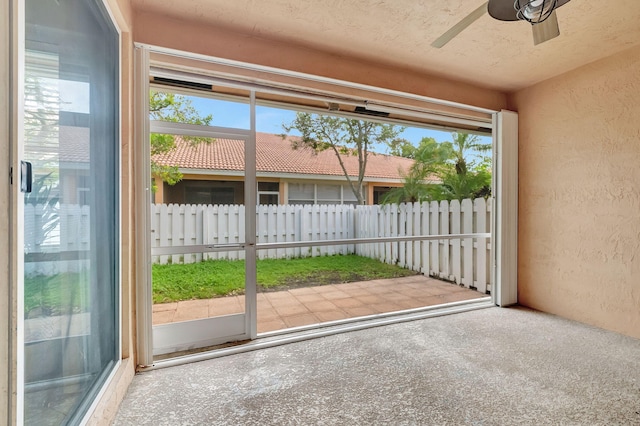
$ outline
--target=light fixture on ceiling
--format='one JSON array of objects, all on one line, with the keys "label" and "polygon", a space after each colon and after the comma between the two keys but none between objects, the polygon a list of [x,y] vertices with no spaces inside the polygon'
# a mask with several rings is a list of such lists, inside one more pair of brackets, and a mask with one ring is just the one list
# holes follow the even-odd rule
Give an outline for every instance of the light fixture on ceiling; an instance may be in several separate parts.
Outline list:
[{"label": "light fixture on ceiling", "polygon": [[527,21],[533,24],[537,24],[542,22],[549,18],[556,7],[557,4],[557,0],[515,0],[514,7],[516,11],[516,15],[518,19]]},{"label": "light fixture on ceiling", "polygon": [[550,18],[555,10],[560,7],[569,2],[569,0],[490,0],[488,3],[488,11],[489,15],[498,20],[505,21],[509,21],[524,20],[533,24],[538,24]]}]

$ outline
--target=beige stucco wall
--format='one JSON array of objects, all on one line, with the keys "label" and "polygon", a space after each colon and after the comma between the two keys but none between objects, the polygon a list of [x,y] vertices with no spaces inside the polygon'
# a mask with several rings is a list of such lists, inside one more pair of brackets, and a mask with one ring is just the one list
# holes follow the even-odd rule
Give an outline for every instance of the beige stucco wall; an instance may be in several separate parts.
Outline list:
[{"label": "beige stucco wall", "polygon": [[519,144],[519,301],[524,305],[636,337],[640,337],[640,48],[636,47],[518,92],[510,100],[520,117]]},{"label": "beige stucco wall", "polygon": [[498,91],[479,87],[436,76],[430,76],[399,68],[392,68],[291,44],[197,23],[178,20],[151,13],[139,12],[134,15],[134,40],[138,42],[256,64],[289,70],[395,90],[499,110],[506,106],[506,95]]}]

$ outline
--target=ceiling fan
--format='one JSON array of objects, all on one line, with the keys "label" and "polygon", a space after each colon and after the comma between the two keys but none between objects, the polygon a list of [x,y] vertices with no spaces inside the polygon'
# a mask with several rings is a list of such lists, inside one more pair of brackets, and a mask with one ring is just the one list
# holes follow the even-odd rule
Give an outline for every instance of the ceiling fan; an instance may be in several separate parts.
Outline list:
[{"label": "ceiling fan", "polygon": [[570,0],[490,0],[473,11],[443,34],[430,45],[439,49],[445,45],[465,29],[487,12],[495,19],[503,21],[512,21],[523,20],[532,24],[534,46],[556,37],[560,35],[557,17],[555,10],[566,3]]}]

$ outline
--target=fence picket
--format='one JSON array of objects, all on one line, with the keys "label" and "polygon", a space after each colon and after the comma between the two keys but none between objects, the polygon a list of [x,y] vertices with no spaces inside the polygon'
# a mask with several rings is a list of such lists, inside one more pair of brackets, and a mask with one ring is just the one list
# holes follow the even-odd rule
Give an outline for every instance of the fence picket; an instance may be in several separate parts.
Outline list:
[{"label": "fence picket", "polygon": [[[431,202],[397,205],[352,206],[348,205],[260,205],[257,209],[257,243],[325,240],[332,239],[430,235],[456,233],[488,232],[490,228],[490,205],[483,199],[446,202]],[[289,258],[353,253],[409,268],[430,275],[452,280],[482,292],[490,290],[490,274],[491,244],[487,238],[408,242],[353,244],[337,246],[259,250],[259,258]],[[244,206],[240,205],[153,205],[151,215],[151,247],[201,244],[213,245],[244,242]],[[244,251],[232,251],[153,257],[155,263],[188,263],[205,259],[244,259]],[[77,236],[88,235],[88,211],[71,206],[61,216],[61,226],[78,226]],[[88,238],[75,238],[66,249],[82,240],[82,249],[88,249]],[[35,216],[38,210],[32,209]]]},{"label": "fence picket", "polygon": [[[450,254],[451,258],[451,267],[449,279],[453,280],[460,284],[461,270],[461,239],[451,239],[448,244],[451,248]],[[461,213],[460,202],[457,200],[453,200],[449,203],[451,222],[450,223],[450,230],[451,234],[459,234],[461,229]]]},{"label": "fence picket", "polygon": [[[487,288],[487,255],[486,238],[478,238],[476,242],[476,260],[475,264],[476,276],[475,286],[478,292],[486,292]],[[474,211],[476,215],[476,232],[483,233],[487,231],[486,204],[486,200],[481,198],[474,201]]]},{"label": "fence picket", "polygon": [[[428,274],[440,277],[440,271],[442,271],[440,261],[440,240],[431,240],[431,269]],[[432,201],[430,204],[430,213],[431,221],[430,230],[430,235],[438,235],[440,232],[440,204],[436,201]]]},{"label": "fence picket", "polygon": [[[463,252],[462,259],[463,268],[461,282],[466,287],[470,287],[474,286],[473,273],[473,246],[474,240],[471,238],[465,238],[462,245]],[[470,199],[466,199],[461,202],[462,218],[462,233],[468,234],[473,233],[473,204]]]}]

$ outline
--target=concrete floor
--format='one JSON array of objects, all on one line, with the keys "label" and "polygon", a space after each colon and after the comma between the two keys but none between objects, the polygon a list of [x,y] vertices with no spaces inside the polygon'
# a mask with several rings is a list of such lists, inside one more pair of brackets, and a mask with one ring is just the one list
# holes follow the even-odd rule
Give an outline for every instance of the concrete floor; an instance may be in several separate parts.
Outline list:
[{"label": "concrete floor", "polygon": [[475,311],[357,331],[143,373],[136,376],[115,420],[115,425],[372,425],[376,424],[439,425],[640,425],[640,341],[549,315],[521,308],[490,308]]},{"label": "concrete floor", "polygon": [[[402,310],[486,297],[486,295],[457,285],[421,275],[338,284],[305,287],[280,291],[257,293],[257,329],[259,333],[375,314],[393,312]],[[222,315],[241,313],[245,311],[245,297],[241,295],[199,300],[193,300],[153,305],[153,325],[212,317]]]}]

